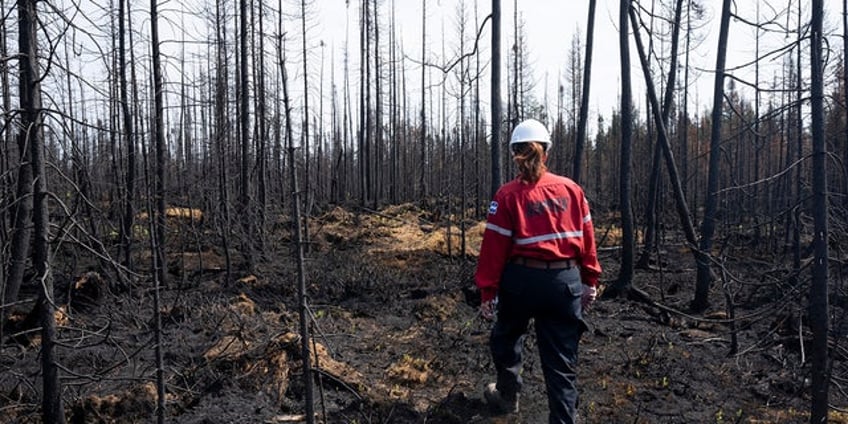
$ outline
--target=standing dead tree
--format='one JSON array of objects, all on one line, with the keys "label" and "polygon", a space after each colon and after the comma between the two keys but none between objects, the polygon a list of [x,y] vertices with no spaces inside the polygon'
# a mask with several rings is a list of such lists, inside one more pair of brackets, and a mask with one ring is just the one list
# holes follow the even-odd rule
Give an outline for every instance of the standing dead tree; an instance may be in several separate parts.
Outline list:
[{"label": "standing dead tree", "polygon": [[[33,199],[31,195],[33,176],[31,150],[28,146],[28,131],[21,131],[17,138],[18,170],[16,190],[12,203],[14,207],[12,215],[13,225],[11,236],[10,256],[8,262],[8,269],[5,273],[6,278],[3,296],[3,304],[7,306],[16,302],[23,282],[31,244],[31,236],[32,228],[30,224],[33,207]],[[24,40],[19,40],[19,46],[24,59],[29,58],[26,53],[30,47],[27,40],[31,37],[30,33],[23,29],[19,29],[21,34],[28,34]],[[26,12],[27,2],[18,0],[20,18],[35,19]],[[23,89],[29,91],[30,87],[22,81],[27,74],[23,74],[19,82],[21,89],[20,98],[24,99]],[[11,309],[6,308],[0,314],[0,321],[5,322]],[[21,72],[30,70],[26,63],[22,60],[20,64]],[[39,76],[33,75],[30,81],[40,81]],[[33,20],[31,25],[35,25]],[[35,43],[32,48],[36,47]]]},{"label": "standing dead tree", "polygon": [[118,18],[119,22],[119,44],[118,48],[119,60],[119,68],[120,102],[124,141],[127,151],[127,160],[125,184],[123,202],[123,213],[121,223],[121,232],[120,236],[124,257],[124,264],[128,269],[133,270],[132,257],[132,229],[134,214],[133,204],[135,195],[135,167],[136,162],[134,133],[127,86],[127,66],[126,51],[128,47],[126,41],[126,22],[128,11],[126,0],[119,0]]},{"label": "standing dead tree", "polygon": [[158,0],[151,0],[150,18],[151,32],[152,66],[154,98],[153,121],[154,142],[156,159],[155,198],[155,231],[151,232],[151,245],[152,254],[156,257],[154,261],[155,283],[153,298],[154,302],[155,332],[155,346],[157,401],[156,415],[158,424],[165,424],[165,399],[164,364],[162,340],[162,324],[161,319],[159,290],[162,285],[166,284],[166,277],[167,265],[165,251],[166,240],[165,236],[166,228],[165,196],[166,152],[164,126],[164,89],[161,62],[158,27]]},{"label": "standing dead tree", "polygon": [[[48,196],[45,160],[45,148],[41,99],[41,83],[43,76],[39,74],[38,45],[37,35],[38,23],[36,0],[18,0],[19,26],[20,75],[19,79],[21,111],[21,127],[19,146],[29,150],[33,201],[32,199],[33,245],[32,259],[35,270],[35,280],[41,284],[37,304],[41,329],[41,363],[43,383],[42,404],[43,422],[63,424],[65,419],[62,403],[58,360],[56,356],[56,332],[54,292],[49,260],[49,219],[47,201]],[[27,252],[17,252],[16,257],[25,257]]]},{"label": "standing dead tree", "polygon": [[621,97],[620,171],[619,178],[619,205],[622,223],[623,246],[622,251],[621,266],[618,278],[608,294],[609,297],[629,292],[632,282],[634,266],[634,223],[631,203],[631,168],[633,127],[632,92],[630,69],[630,55],[628,33],[628,12],[631,4],[631,0],[621,0],[619,22],[620,27],[619,40],[621,70],[622,74],[621,79],[622,88]]},{"label": "standing dead tree", "polygon": [[[699,249],[703,254],[708,255],[712,247],[718,207],[718,196],[721,148],[722,112],[724,100],[724,82],[730,15],[731,0],[724,0],[723,2],[716,59],[712,114],[708,178],[705,206],[705,214],[701,230]],[[713,277],[709,260],[698,259],[696,290],[692,305],[694,311],[703,311],[709,306],[709,290]]]},{"label": "standing dead tree", "polygon": [[827,182],[827,150],[824,137],[823,64],[822,53],[823,31],[823,0],[812,0],[811,47],[811,94],[813,154],[813,164],[814,242],[814,258],[809,308],[810,324],[813,333],[812,354],[812,378],[811,423],[826,423],[828,418],[828,391],[830,383],[830,368],[828,357],[829,308],[828,291],[828,205]]},{"label": "standing dead tree", "polygon": [[288,80],[285,59],[284,33],[280,30],[278,51],[279,57],[279,66],[282,77],[283,98],[286,136],[289,143],[289,169],[293,203],[292,230],[294,234],[295,254],[298,276],[298,308],[300,327],[302,366],[306,417],[307,423],[312,424],[314,420],[314,407],[311,364],[310,366],[309,329],[307,322],[306,286],[304,264],[304,246],[302,230],[300,202],[300,193],[297,181],[297,175],[293,137],[290,100],[288,90]]},{"label": "standing dead tree", "polygon": [[[13,194],[12,189],[14,184],[10,170],[10,160],[12,145],[11,117],[8,113],[4,113],[3,124],[3,132],[0,147],[0,200],[0,222],[0,245],[6,246],[9,240],[8,211]],[[11,91],[9,79],[9,64],[4,60],[0,65],[0,91],[2,91],[2,106],[4,112],[11,110]],[[5,298],[7,283],[7,249],[0,249],[0,302],[6,303]],[[6,17],[0,17],[0,55],[8,58]],[[0,309],[0,340],[4,340],[4,333],[3,328],[6,315],[5,309]],[[0,10],[5,10],[5,1],[0,0]]]},{"label": "standing dead tree", "polygon": [[[631,8],[630,15],[637,47],[644,76],[658,137],[658,146],[664,155],[671,182],[673,186],[675,203],[686,240],[695,256],[695,260],[703,260],[695,247],[697,243],[694,227],[685,197],[682,184],[670,144],[667,129],[676,73],[677,42],[682,5],[682,0],[678,0],[675,15],[669,75],[661,111],[656,93],[650,73],[650,66],[639,32],[639,24],[635,9]],[[651,245],[646,235],[645,250],[643,254],[644,262],[647,263],[648,251]],[[646,233],[655,233],[655,229],[649,228]],[[653,200],[654,195],[649,195],[649,205]],[[657,190],[652,181],[652,192]],[[654,213],[649,206],[647,214]],[[656,163],[654,168],[659,168],[660,164]]]},{"label": "standing dead tree", "polygon": [[491,156],[492,177],[490,195],[493,198],[499,187],[502,179],[501,174],[501,152],[500,148],[501,114],[501,95],[500,90],[501,82],[501,13],[500,0],[492,0],[492,49],[491,92],[491,123],[492,127]]},{"label": "standing dead tree", "polygon": [[239,141],[241,149],[240,184],[238,210],[240,214],[243,233],[242,245],[244,250],[244,259],[251,270],[254,265],[253,244],[250,240],[253,235],[253,216],[251,212],[250,179],[249,173],[250,167],[250,141],[249,74],[248,51],[248,9],[247,0],[239,0],[239,11],[240,15],[239,24],[239,82],[238,87],[239,105],[238,109],[239,127]]},{"label": "standing dead tree", "polygon": [[583,150],[586,143],[586,137],[588,116],[589,100],[589,95],[591,84],[591,72],[593,47],[596,0],[590,0],[587,24],[587,31],[583,72],[581,96],[581,103],[580,107],[575,146],[575,155],[573,163],[573,168],[572,179],[579,183],[581,176]]}]

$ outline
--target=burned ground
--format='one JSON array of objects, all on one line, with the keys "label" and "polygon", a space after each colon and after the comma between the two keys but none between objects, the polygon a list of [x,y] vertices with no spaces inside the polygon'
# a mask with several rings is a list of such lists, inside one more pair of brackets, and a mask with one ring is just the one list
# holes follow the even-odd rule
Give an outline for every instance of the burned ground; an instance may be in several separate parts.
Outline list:
[{"label": "burned ground", "polygon": [[[482,321],[468,299],[482,228],[480,221],[467,221],[466,255],[461,254],[460,227],[447,227],[414,206],[401,205],[373,213],[334,209],[310,221],[311,248],[307,256],[309,313],[312,320],[311,359],[316,369],[316,410],[322,423],[542,423],[548,416],[540,365],[532,335],[526,339],[525,383],[520,412],[508,417],[491,417],[481,400],[482,387],[494,377],[487,345],[490,324]],[[696,316],[686,314],[695,280],[694,262],[681,246],[667,241],[660,253],[661,262],[651,270],[637,270],[634,283],[660,305],[622,299],[600,300],[587,315],[592,327],[580,343],[580,414],[586,423],[806,423],[810,395],[809,334],[804,310],[805,282],[788,285],[788,271],[774,266],[779,260],[744,252],[726,255],[724,279],[713,286],[713,309]],[[256,423],[297,422],[303,412],[304,391],[297,315],[295,265],[288,254],[287,233],[268,236],[269,251],[278,251],[253,272],[237,271],[235,281],[225,282],[225,262],[213,242],[173,244],[170,257],[172,282],[161,291],[169,423]],[[69,423],[151,422],[155,404],[151,286],[139,282],[127,287],[103,281],[108,272],[89,271],[58,285],[72,296],[79,280],[80,300],[60,315],[64,397]],[[39,423],[38,335],[29,332],[5,343],[0,360],[0,422]],[[845,301],[836,290],[834,298],[833,381],[831,388],[832,422],[848,422],[845,385],[847,352],[843,322]],[[618,259],[616,232],[600,220],[598,234],[606,234],[600,254],[606,282],[616,278]],[[24,309],[6,326],[5,335],[23,331]],[[732,299],[734,320],[728,319],[727,299]],[[731,351],[734,332],[738,341],[737,354]]]}]

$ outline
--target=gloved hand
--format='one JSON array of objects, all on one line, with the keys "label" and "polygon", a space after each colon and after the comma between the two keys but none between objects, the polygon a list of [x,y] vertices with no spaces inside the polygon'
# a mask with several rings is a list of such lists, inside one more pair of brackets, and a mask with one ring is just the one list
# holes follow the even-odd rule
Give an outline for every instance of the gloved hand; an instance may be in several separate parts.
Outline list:
[{"label": "gloved hand", "polygon": [[593,286],[589,286],[584,284],[583,287],[583,293],[581,299],[581,303],[583,310],[588,310],[595,301],[597,297],[597,288]]},{"label": "gloved hand", "polygon": [[480,311],[481,317],[485,320],[490,321],[494,320],[496,311],[497,303],[497,298],[487,301],[481,303],[480,307]]}]

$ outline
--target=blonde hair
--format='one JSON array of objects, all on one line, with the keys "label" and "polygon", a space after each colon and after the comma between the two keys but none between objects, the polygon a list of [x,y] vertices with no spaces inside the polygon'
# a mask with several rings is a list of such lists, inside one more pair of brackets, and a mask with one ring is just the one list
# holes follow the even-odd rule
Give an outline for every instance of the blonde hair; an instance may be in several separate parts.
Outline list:
[{"label": "blonde hair", "polygon": [[541,143],[535,142],[525,142],[512,145],[513,158],[517,165],[519,170],[519,174],[521,178],[528,182],[533,183],[537,182],[547,169],[545,162],[545,149]]}]

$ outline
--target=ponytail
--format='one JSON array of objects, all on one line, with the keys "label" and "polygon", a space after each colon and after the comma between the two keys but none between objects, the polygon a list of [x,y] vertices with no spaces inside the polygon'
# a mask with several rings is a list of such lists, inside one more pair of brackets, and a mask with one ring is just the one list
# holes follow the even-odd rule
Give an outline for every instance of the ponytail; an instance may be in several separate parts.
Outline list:
[{"label": "ponytail", "polygon": [[547,168],[544,162],[545,156],[545,150],[541,143],[535,142],[525,142],[513,144],[513,149],[514,159],[518,167],[520,177],[524,180],[530,183],[534,183],[538,181]]}]

